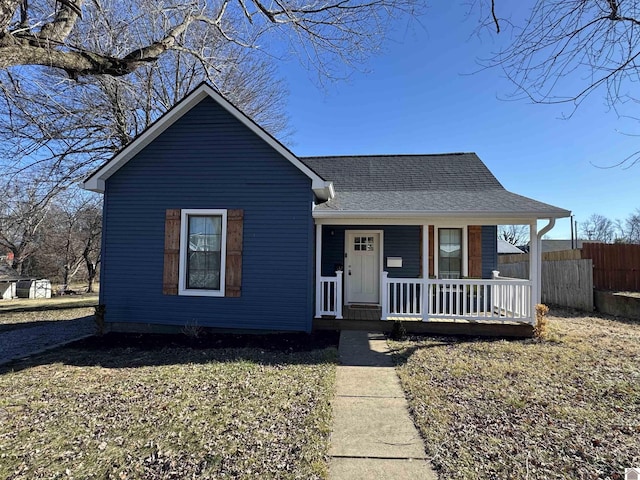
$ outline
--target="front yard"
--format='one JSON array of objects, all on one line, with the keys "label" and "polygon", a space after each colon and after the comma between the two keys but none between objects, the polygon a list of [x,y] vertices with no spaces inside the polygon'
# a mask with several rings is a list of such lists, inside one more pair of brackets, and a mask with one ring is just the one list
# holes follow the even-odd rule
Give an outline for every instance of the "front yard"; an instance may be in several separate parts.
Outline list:
[{"label": "front yard", "polygon": [[425,440],[426,450],[441,478],[452,479],[493,478],[550,479],[623,479],[625,467],[640,467],[640,324],[593,316],[580,317],[561,311],[550,317],[550,337],[546,342],[431,337],[392,343],[398,363],[398,370],[415,421]]},{"label": "front yard", "polygon": [[58,350],[0,368],[0,478],[22,479],[55,478],[172,479],[195,478],[323,478],[326,474],[331,414],[330,405],[334,386],[336,350],[329,342],[308,346],[306,350],[294,348],[204,348],[184,346],[162,340],[152,345],[122,344],[112,339],[102,346],[99,339],[91,339],[73,347]]}]

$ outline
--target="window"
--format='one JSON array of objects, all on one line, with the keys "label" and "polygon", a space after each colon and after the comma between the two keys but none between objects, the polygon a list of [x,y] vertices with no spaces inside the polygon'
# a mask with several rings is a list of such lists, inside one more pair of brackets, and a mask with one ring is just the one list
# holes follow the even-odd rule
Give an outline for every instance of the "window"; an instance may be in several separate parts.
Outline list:
[{"label": "window", "polygon": [[193,209],[191,210],[182,210],[181,215],[179,287],[179,295],[224,296],[225,291],[225,274],[227,223],[227,210],[217,210]]},{"label": "window", "polygon": [[367,251],[371,252],[374,251],[374,237],[362,237],[358,236],[354,238],[354,251]]},{"label": "window", "polygon": [[438,277],[444,279],[459,279],[462,275],[462,229],[458,228],[444,228],[439,229],[438,246],[439,244],[438,262]]}]

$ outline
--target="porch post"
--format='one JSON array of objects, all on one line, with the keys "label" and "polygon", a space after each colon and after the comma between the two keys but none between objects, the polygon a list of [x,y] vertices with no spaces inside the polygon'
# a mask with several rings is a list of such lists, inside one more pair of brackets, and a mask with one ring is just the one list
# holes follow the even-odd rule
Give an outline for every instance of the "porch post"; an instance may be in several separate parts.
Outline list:
[{"label": "porch post", "polygon": [[382,284],[381,299],[381,320],[388,320],[388,315],[387,313],[389,309],[388,302],[388,285],[387,287],[388,272],[383,270],[382,275],[382,279],[381,286]]},{"label": "porch post", "polygon": [[423,238],[422,247],[422,265],[423,279],[428,279],[430,274],[429,269],[429,226],[425,224],[422,227],[422,240]]},{"label": "porch post", "polygon": [[430,299],[428,284],[428,280],[431,273],[429,270],[429,224],[422,224],[422,263],[423,281],[421,287],[421,295],[422,293],[421,304],[422,308],[421,315],[423,321],[428,321],[429,317],[429,297]]},{"label": "porch post", "polygon": [[531,291],[531,320],[533,324],[535,320],[536,305],[540,302],[540,292],[541,282],[539,266],[540,268],[540,246],[537,229],[537,222],[532,222],[530,225],[530,241],[529,264],[529,278],[532,284]]},{"label": "porch post", "polygon": [[343,305],[342,295],[343,283],[343,272],[344,271],[340,270],[336,272],[336,287],[335,298],[336,306],[335,304],[336,315],[336,319],[343,319],[343,311],[342,313]]},{"label": "porch post", "polygon": [[315,280],[315,317],[320,319],[321,315],[321,267],[322,233],[322,225],[316,225],[315,265],[315,273],[316,271]]}]

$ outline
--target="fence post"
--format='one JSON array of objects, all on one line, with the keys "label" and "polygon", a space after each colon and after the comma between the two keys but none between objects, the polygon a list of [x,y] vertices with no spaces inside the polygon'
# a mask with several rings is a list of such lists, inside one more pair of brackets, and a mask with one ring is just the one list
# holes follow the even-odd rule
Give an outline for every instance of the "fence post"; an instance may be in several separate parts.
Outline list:
[{"label": "fence post", "polygon": [[336,319],[342,319],[343,317],[342,313],[343,307],[342,295],[343,275],[343,271],[339,269],[336,273],[336,287],[335,298],[336,306],[335,304],[336,314]]},{"label": "fence post", "polygon": [[388,316],[388,272],[384,271],[382,272],[381,291],[381,320],[387,320]]}]

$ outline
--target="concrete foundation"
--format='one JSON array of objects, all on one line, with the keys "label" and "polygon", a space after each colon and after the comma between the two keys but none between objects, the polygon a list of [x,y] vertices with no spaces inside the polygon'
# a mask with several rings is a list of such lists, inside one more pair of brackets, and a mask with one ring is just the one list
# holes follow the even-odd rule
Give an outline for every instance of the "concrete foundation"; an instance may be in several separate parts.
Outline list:
[{"label": "concrete foundation", "polygon": [[618,292],[601,291],[595,290],[594,295],[595,305],[598,311],[605,314],[640,320],[640,295],[636,296]]}]

